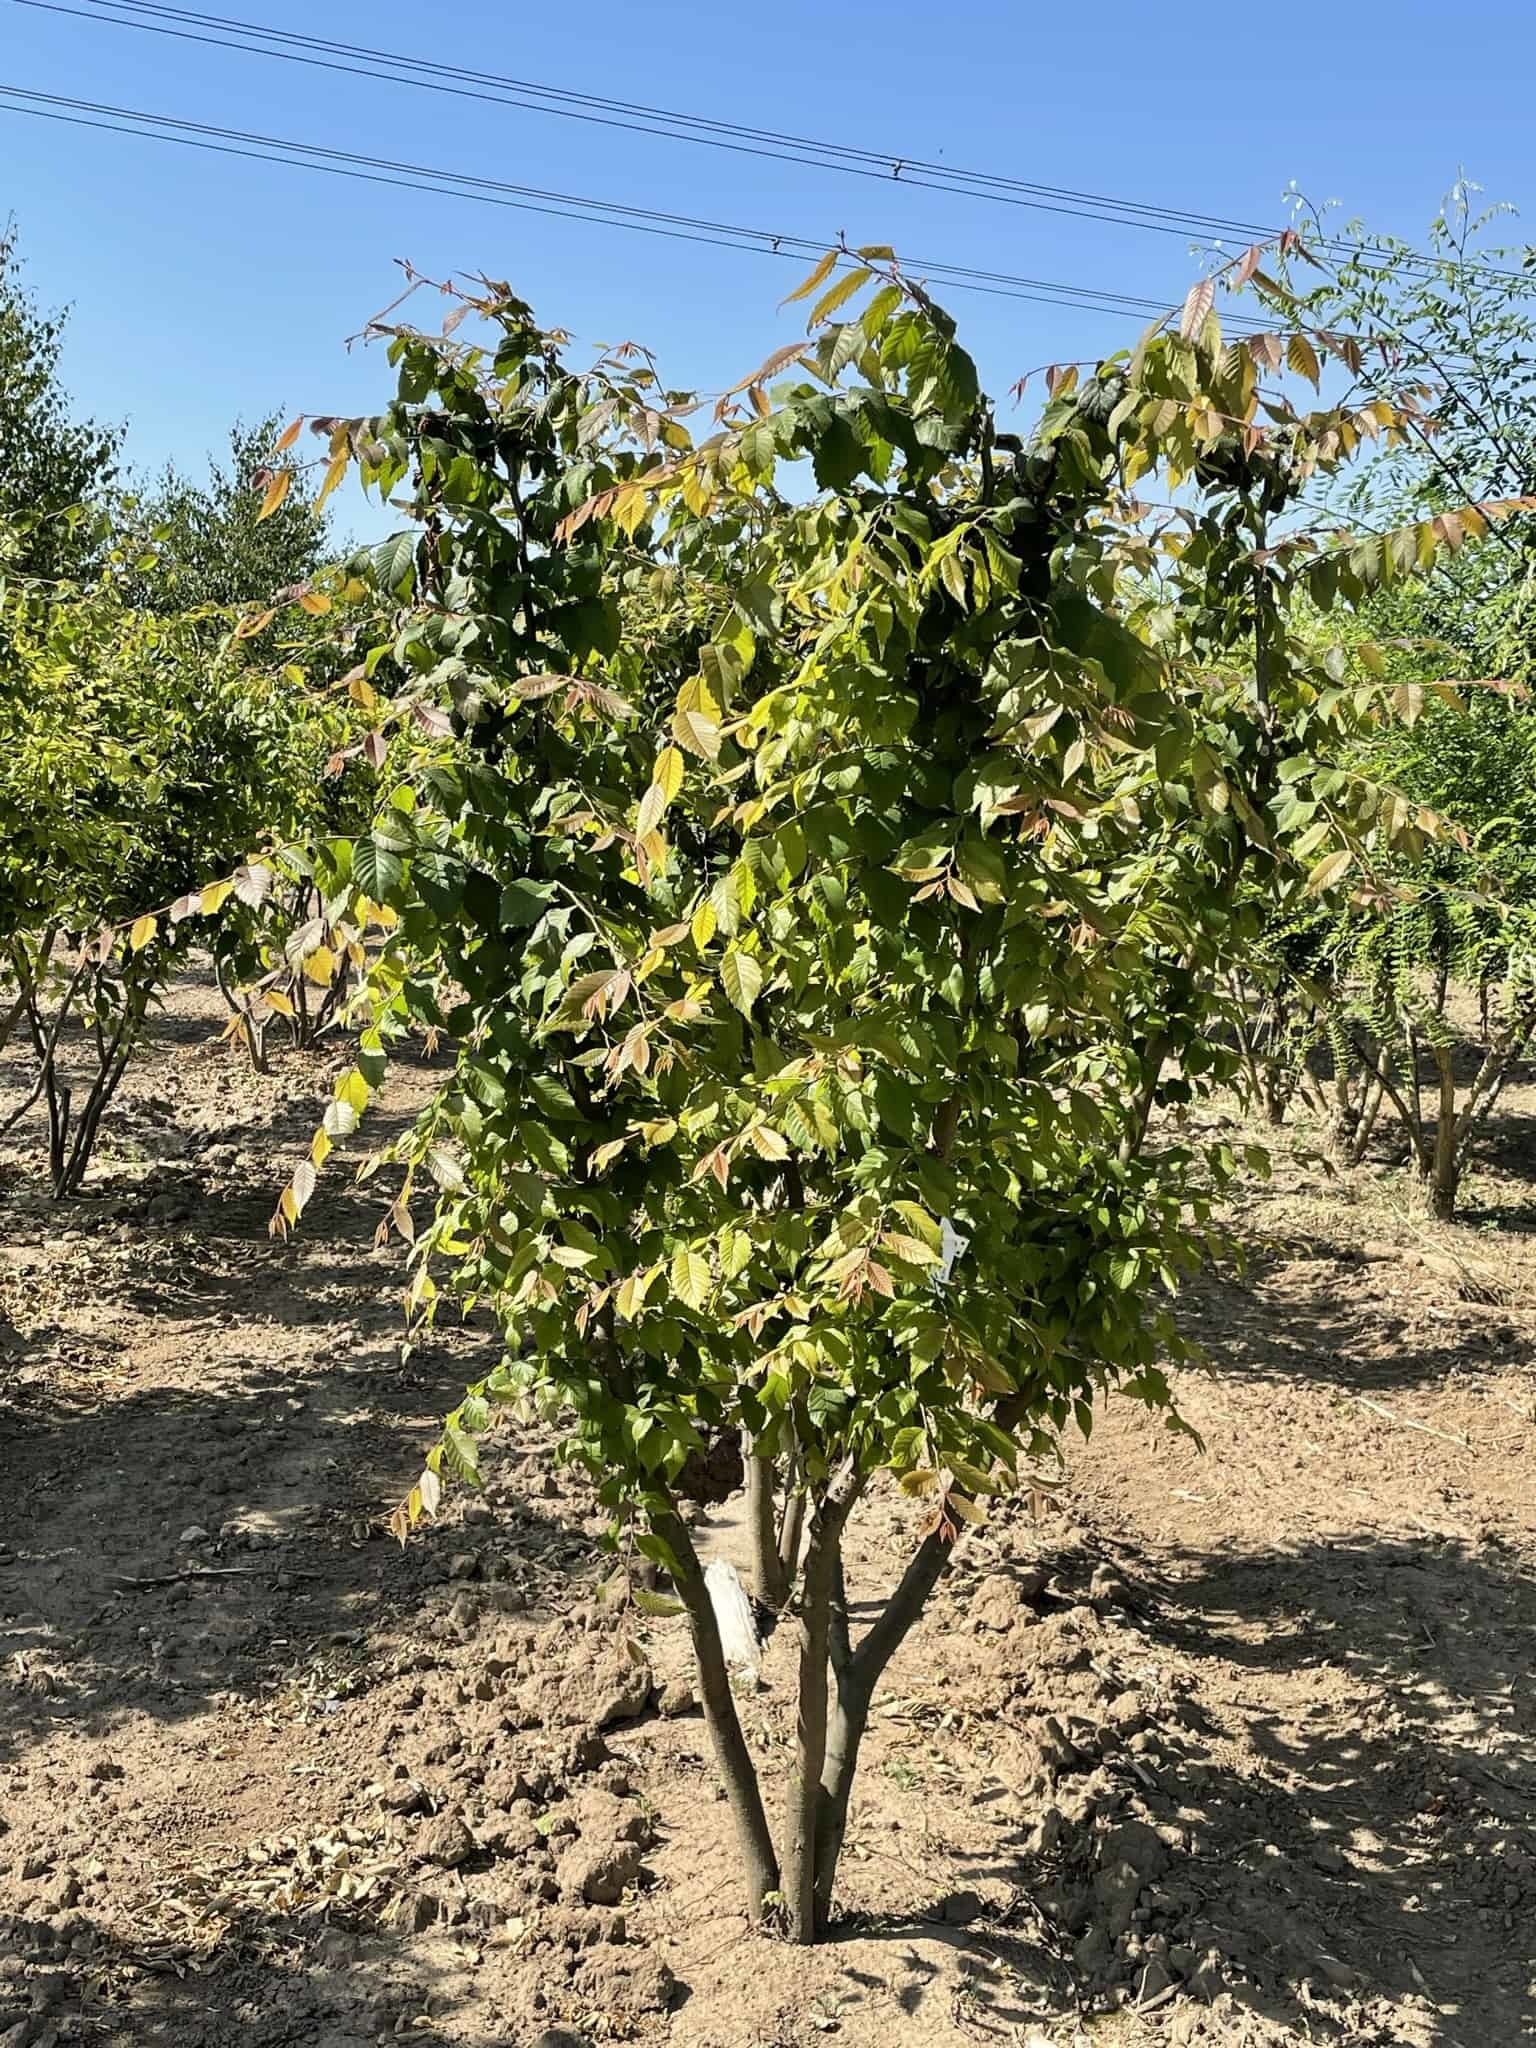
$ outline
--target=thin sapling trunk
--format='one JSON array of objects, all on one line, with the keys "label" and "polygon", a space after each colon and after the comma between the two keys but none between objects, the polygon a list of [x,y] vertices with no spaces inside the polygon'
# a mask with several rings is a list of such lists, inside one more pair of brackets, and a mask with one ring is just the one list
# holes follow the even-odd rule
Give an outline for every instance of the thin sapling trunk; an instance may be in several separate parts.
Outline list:
[{"label": "thin sapling trunk", "polygon": [[753,1566],[754,1589],[758,1599],[776,1613],[782,1610],[788,1597],[788,1579],[780,1555],[774,1461],[752,1449],[746,1459],[746,1499]]},{"label": "thin sapling trunk", "polygon": [[698,1556],[686,1525],[674,1512],[651,1517],[653,1527],[672,1555],[676,1588],[687,1613],[700,1683],[700,1698],[735,1827],[746,1881],[749,1914],[754,1923],[762,1921],[768,1896],[778,1889],[778,1868],[757,1774],[740,1723],[717,1622]]}]

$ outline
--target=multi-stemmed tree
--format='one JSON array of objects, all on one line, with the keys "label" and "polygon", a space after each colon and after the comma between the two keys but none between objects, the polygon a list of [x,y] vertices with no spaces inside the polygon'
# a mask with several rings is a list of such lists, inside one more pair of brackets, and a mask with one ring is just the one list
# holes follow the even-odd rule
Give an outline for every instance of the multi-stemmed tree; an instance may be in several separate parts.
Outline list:
[{"label": "multi-stemmed tree", "polygon": [[[1322,892],[1371,875],[1375,849],[1431,827],[1329,757],[1384,701],[1316,662],[1283,626],[1295,590],[1331,599],[1365,575],[1293,528],[1277,548],[1265,522],[1365,435],[1392,431],[1392,410],[1298,412],[1275,385],[1286,341],[1224,342],[1206,282],[1128,358],[1060,374],[1028,445],[1004,437],[950,319],[888,254],[833,251],[806,285],[813,339],[786,347],[719,401],[704,439],[644,355],[626,348],[579,374],[504,286],[474,292],[467,340],[388,329],[400,395],[376,420],[324,423],[332,456],[415,515],[371,560],[394,617],[371,657],[396,677],[380,723],[417,734],[415,756],[349,853],[353,887],[396,919],[369,970],[363,1045],[274,1221],[296,1222],[326,1155],[381,1084],[391,1035],[421,1022],[452,1037],[457,1066],[401,1150],[407,1182],[390,1213],[414,1245],[413,1303],[430,1315],[440,1287],[492,1303],[506,1332],[506,1360],[454,1413],[399,1523],[435,1509],[444,1477],[477,1478],[480,1437],[501,1408],[542,1407],[686,1607],[755,1917],[777,1903],[798,1941],[825,1929],[871,1695],[968,1523],[1110,1387],[1167,1410],[1171,1290],[1201,1255],[1210,1194],[1233,1161],[1147,1135],[1150,1110],[1220,1072],[1221,964],[1252,942],[1252,891]],[[737,1713],[694,1537],[679,1508],[707,1446],[730,1432],[754,1458],[765,1591],[792,1605],[799,1648],[795,1758],[777,1836]],[[844,1593],[843,1539],[862,1495],[884,1474],[914,1499],[913,1553],[875,1618],[856,1639]],[[1289,363],[1315,379],[1321,342],[1296,334]],[[771,1526],[773,1478],[787,1494],[782,1545]]]}]

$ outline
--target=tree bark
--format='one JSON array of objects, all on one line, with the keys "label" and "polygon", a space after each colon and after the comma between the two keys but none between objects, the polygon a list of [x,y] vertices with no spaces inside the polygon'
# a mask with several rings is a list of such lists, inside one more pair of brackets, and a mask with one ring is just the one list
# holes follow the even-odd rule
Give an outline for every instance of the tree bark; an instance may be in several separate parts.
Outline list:
[{"label": "tree bark", "polygon": [[1120,1166],[1127,1166],[1138,1157],[1144,1144],[1158,1084],[1169,1050],[1166,1038],[1158,1033],[1149,1039],[1143,1051],[1143,1078],[1130,1107],[1127,1124],[1120,1140],[1117,1156]]},{"label": "tree bark", "polygon": [[797,1698],[796,1758],[786,1815],[781,1867],[789,1939],[802,1945],[814,1942],[822,1931],[825,1917],[818,1912],[819,1821],[828,1732],[828,1670],[833,1636],[832,1607],[841,1587],[841,1540],[847,1517],[862,1486],[860,1475],[850,1467],[835,1478],[813,1511],[799,1598],[800,1649]]},{"label": "tree bark", "polygon": [[778,1533],[778,1552],[783,1583],[787,1598],[795,1583],[802,1551],[806,1494],[797,1454],[787,1464],[783,1510]]},{"label": "tree bark", "polygon": [[1420,1071],[1418,1034],[1414,1025],[1408,1024],[1405,1034],[1406,1053],[1405,1068],[1406,1093],[1410,1106],[1420,1172],[1426,1179],[1433,1176],[1433,1154],[1425,1129]]},{"label": "tree bark", "polygon": [[0,1133],[7,1132],[22,1120],[50,1084],[60,1034],[72,1010],[75,994],[87,964],[82,952],[46,1036],[41,1036],[33,1020],[38,1018],[34,1000],[34,992],[39,983],[34,979],[24,984],[18,996],[16,1010],[0,1038],[1,1049],[14,1023],[14,1014],[25,1014],[33,1026],[32,1033],[39,1063],[38,1078],[24,1100],[0,1125]]},{"label": "tree bark", "polygon": [[1413,1156],[1421,1173],[1427,1176],[1429,1171],[1429,1156],[1427,1152],[1421,1123],[1408,1103],[1393,1082],[1385,1064],[1376,1062],[1363,1045],[1356,1044],[1368,1072],[1375,1078],[1386,1097],[1397,1111],[1410,1140]]},{"label": "tree bark", "polygon": [[816,1915],[822,1931],[830,1921],[837,1867],[845,1839],[850,1798],[874,1692],[890,1660],[920,1616],[952,1553],[954,1537],[935,1530],[921,1543],[876,1620],[857,1647],[837,1670],[837,1694],[826,1746],[817,1819],[816,1866]]},{"label": "tree bark", "polygon": [[652,1527],[675,1558],[675,1584],[688,1614],[704,1712],[735,1827],[746,1880],[749,1917],[756,1923],[762,1921],[766,1896],[778,1889],[779,1875],[757,1773],[740,1724],[721,1645],[719,1631],[699,1560],[688,1531],[676,1513],[652,1515]]},{"label": "tree bark", "polygon": [[1363,1091],[1358,1123],[1347,1151],[1349,1165],[1359,1165],[1363,1159],[1374,1131],[1385,1096],[1385,1091],[1378,1077],[1368,1076]]},{"label": "tree bark", "polygon": [[61,1176],[55,1176],[55,1197],[78,1194],[89,1166],[102,1115],[113,1098],[137,1043],[149,1003],[149,987],[142,985],[124,994],[124,1006],[109,1045],[100,1043],[98,1071],[79,1116],[69,1154]]},{"label": "tree bark", "polygon": [[777,1528],[774,1461],[749,1449],[746,1464],[746,1495],[756,1596],[776,1613],[783,1609],[787,1596],[787,1585],[781,1562]]},{"label": "tree bark", "polygon": [[1456,1086],[1450,1048],[1437,1042],[1433,1048],[1439,1081],[1439,1105],[1436,1125],[1431,1200],[1433,1214],[1441,1221],[1454,1218],[1460,1173],[1455,1102]]}]

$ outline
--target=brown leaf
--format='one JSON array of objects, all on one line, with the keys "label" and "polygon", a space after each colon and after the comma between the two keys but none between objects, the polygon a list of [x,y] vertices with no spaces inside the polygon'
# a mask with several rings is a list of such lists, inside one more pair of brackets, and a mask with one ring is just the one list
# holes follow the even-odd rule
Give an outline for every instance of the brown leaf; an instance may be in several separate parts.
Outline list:
[{"label": "brown leaf", "polygon": [[1186,296],[1181,313],[1178,332],[1181,340],[1192,341],[1198,337],[1213,306],[1215,291],[1214,280],[1208,277],[1196,281]]}]

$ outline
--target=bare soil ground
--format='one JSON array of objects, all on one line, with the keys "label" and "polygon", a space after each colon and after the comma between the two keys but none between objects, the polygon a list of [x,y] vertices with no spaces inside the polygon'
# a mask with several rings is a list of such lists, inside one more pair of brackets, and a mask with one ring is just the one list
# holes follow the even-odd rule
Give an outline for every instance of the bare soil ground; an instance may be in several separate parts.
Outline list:
[{"label": "bare soil ground", "polygon": [[[804,1953],[746,1929],[679,1625],[601,1600],[600,1522],[545,1440],[499,1438],[486,1502],[455,1500],[440,1526],[402,1552],[380,1533],[447,1404],[492,1355],[485,1330],[445,1329],[402,1361],[397,1254],[370,1248],[382,1194],[332,1173],[293,1243],[270,1243],[265,1218],[338,1062],[288,1054],[263,1081],[214,1044],[216,1003],[187,986],[131,1074],[85,1198],[50,1206],[22,1130],[0,1156],[0,2048],[169,2043],[178,2048],[367,2048],[404,2038],[482,2048],[636,2040],[684,2048],[796,2048],[805,2043],[1355,2044],[1490,2048],[1536,2035],[1536,1156],[1536,1086],[1511,1088],[1454,1228],[1421,1223],[1388,1153],[1355,1175],[1330,1176],[1304,1126],[1275,1138],[1277,1179],[1237,1205],[1249,1264],[1202,1281],[1186,1311],[1211,1361],[1178,1388],[1204,1453],[1128,1406],[1110,1407],[1048,1502],[1009,1507],[963,1544],[949,1579],[888,1677],[855,1806],[837,1939]],[[911,1539],[909,1504],[878,1491],[859,1525],[850,1573],[856,1607],[889,1584]],[[745,1719],[765,1758],[788,1740],[786,1646],[775,1646]],[[431,1082],[408,1073],[390,1113],[404,1119]],[[728,1550],[738,1534],[727,1510],[705,1535]]]}]

